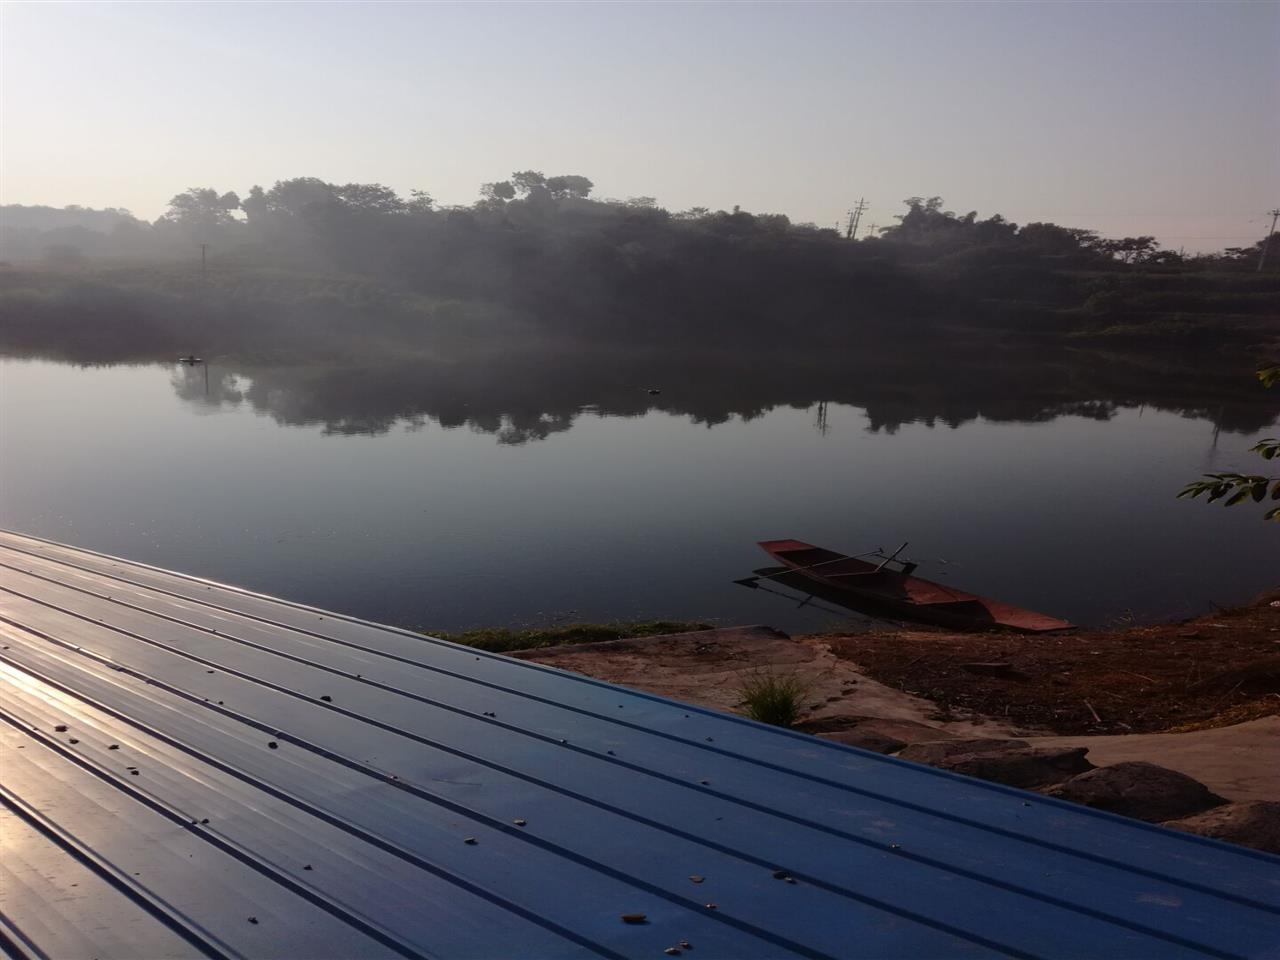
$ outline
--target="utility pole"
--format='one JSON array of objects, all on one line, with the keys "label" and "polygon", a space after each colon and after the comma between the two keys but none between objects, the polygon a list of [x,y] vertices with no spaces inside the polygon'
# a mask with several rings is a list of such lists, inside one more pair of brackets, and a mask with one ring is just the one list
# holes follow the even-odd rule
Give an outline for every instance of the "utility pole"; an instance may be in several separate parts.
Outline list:
[{"label": "utility pole", "polygon": [[1280,207],[1266,212],[1273,217],[1272,222],[1267,235],[1263,242],[1263,246],[1260,254],[1257,270],[1260,273],[1264,268],[1272,237],[1275,232],[1277,220],[1280,216]]},{"label": "utility pole", "polygon": [[859,223],[863,212],[867,209],[868,205],[866,199],[860,199],[848,212],[848,217],[846,235],[846,239],[852,240],[856,238]]},{"label": "utility pole", "polygon": [[201,251],[202,277],[203,279],[207,276],[207,243],[200,243]]}]

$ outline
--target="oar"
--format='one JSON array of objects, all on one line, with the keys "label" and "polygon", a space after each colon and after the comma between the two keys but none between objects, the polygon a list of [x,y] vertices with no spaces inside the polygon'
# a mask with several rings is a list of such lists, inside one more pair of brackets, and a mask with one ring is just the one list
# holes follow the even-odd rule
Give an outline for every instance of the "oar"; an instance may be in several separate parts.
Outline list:
[{"label": "oar", "polygon": [[[891,555],[884,557],[882,564],[881,562],[877,568],[877,572],[883,569],[887,564],[896,559],[901,552],[908,546],[909,541],[904,541],[902,545]],[[883,551],[881,551],[879,555],[883,555]]]},{"label": "oar", "polygon": [[732,581],[750,587],[760,580],[772,579],[788,573],[801,573],[826,565],[840,562],[849,559],[859,559],[865,557],[884,557],[884,561],[877,567],[877,571],[896,558],[907,546],[909,542],[905,541],[892,555],[885,557],[883,548],[850,557],[841,556],[814,564],[802,566],[787,566],[774,573]]}]

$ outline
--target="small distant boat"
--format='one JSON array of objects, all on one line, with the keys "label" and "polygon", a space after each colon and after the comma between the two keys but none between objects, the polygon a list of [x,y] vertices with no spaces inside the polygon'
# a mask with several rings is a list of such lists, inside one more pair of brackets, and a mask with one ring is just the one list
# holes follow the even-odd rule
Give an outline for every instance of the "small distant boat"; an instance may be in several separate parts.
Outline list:
[{"label": "small distant boat", "polygon": [[798,578],[818,588],[810,592],[854,606],[867,606],[893,613],[901,617],[959,629],[1008,629],[1033,633],[1059,631],[1074,627],[1069,622],[914,576],[915,564],[876,554],[882,561],[877,563],[828,550],[797,539],[761,541],[760,546],[785,569],[784,582],[794,586]]},{"label": "small distant boat", "polygon": [[192,365],[202,363],[203,359],[194,355],[190,355],[186,356],[180,357],[177,360],[182,363]]}]

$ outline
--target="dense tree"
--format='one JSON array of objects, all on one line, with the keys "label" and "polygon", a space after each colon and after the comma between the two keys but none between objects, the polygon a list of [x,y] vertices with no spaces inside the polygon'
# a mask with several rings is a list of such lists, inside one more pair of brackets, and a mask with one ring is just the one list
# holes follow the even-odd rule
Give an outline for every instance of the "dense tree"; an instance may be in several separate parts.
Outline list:
[{"label": "dense tree", "polygon": [[1066,256],[1097,250],[1099,242],[1097,233],[1090,230],[1067,228],[1051,223],[1035,222],[1024,225],[1018,232],[1018,239],[1021,244],[1043,254]]},{"label": "dense tree", "polygon": [[484,200],[505,202],[514,199],[516,195],[516,189],[511,181],[500,181],[482,184],[480,193]]},{"label": "dense tree", "polygon": [[338,200],[351,209],[374,214],[394,214],[404,212],[407,205],[393,190],[378,183],[367,184],[349,183],[344,185],[333,187],[333,194]]},{"label": "dense tree", "polygon": [[266,218],[270,207],[263,188],[259,185],[254,185],[243,200],[241,205],[246,215],[247,221],[252,225],[256,225]]},{"label": "dense tree", "polygon": [[212,188],[192,188],[171,198],[166,214],[161,217],[161,221],[176,226],[193,235],[210,235],[221,227],[237,222],[232,212],[240,209],[241,201],[235,192],[220,194]]},{"label": "dense tree", "polygon": [[577,175],[560,175],[548,178],[545,182],[546,187],[556,199],[568,198],[586,199],[594,186],[593,182],[585,176]]},{"label": "dense tree", "polygon": [[434,209],[435,201],[433,197],[426,191],[419,189],[412,189],[410,192],[410,200],[405,204],[407,212],[416,213],[429,213]]},{"label": "dense tree", "polygon": [[527,196],[539,189],[546,189],[546,178],[541,172],[530,170],[514,172],[509,181],[520,195]]},{"label": "dense tree", "polygon": [[1099,246],[1102,251],[1114,256],[1123,263],[1143,263],[1154,254],[1159,245],[1154,236],[1140,236],[1101,241]]}]

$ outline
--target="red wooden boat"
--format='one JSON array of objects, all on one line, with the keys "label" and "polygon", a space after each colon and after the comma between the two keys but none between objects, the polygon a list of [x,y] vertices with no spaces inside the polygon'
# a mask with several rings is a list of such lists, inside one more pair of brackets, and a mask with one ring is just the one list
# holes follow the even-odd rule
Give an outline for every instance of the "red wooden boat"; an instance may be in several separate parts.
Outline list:
[{"label": "red wooden boat", "polygon": [[994,629],[1003,628],[1036,633],[1064,630],[1074,626],[1069,622],[950,587],[912,575],[916,565],[886,557],[878,563],[842,554],[795,539],[760,541],[760,546],[781,565],[826,589],[821,592],[828,597],[841,596],[892,612],[900,616],[960,629]]}]

